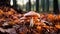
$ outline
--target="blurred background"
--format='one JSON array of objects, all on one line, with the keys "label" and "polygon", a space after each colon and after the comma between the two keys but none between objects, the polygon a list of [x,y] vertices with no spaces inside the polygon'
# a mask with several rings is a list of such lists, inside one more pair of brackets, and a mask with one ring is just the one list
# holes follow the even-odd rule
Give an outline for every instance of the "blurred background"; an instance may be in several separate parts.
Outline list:
[{"label": "blurred background", "polygon": [[[8,4],[16,9],[20,10],[20,9],[26,12],[33,10],[31,11],[41,12],[39,13],[43,12],[52,13],[59,13],[60,9],[59,11],[60,7],[60,0],[8,0],[3,2],[9,2]],[[1,0],[0,4],[2,2]],[[4,3],[6,4],[8,3]],[[57,11],[58,11],[59,12],[57,12]]]}]

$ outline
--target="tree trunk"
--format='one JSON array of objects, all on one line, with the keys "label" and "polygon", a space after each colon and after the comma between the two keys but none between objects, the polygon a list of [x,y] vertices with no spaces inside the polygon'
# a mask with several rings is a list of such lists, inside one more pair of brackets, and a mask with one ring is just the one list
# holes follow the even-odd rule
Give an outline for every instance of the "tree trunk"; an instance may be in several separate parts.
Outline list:
[{"label": "tree trunk", "polygon": [[39,12],[39,0],[36,0],[36,11]]},{"label": "tree trunk", "polygon": [[54,0],[53,3],[54,1],[53,7],[54,5],[54,12],[53,10],[54,14],[59,14],[58,2],[58,0]]},{"label": "tree trunk", "polygon": [[42,6],[43,13],[45,10],[45,0],[41,0]]},{"label": "tree trunk", "polygon": [[17,9],[17,1],[15,0],[13,0],[13,8]]},{"label": "tree trunk", "polygon": [[46,0],[46,10],[48,13],[49,9],[49,0]]},{"label": "tree trunk", "polygon": [[29,11],[31,11],[31,0],[29,0]]}]

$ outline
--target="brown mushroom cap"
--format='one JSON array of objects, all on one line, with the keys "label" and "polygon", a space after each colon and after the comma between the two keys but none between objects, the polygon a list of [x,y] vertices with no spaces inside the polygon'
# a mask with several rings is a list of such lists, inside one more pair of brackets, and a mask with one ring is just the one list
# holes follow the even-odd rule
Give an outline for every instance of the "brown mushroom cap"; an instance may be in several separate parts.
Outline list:
[{"label": "brown mushroom cap", "polygon": [[41,16],[37,13],[33,11],[31,11],[23,15],[26,17],[39,17]]}]

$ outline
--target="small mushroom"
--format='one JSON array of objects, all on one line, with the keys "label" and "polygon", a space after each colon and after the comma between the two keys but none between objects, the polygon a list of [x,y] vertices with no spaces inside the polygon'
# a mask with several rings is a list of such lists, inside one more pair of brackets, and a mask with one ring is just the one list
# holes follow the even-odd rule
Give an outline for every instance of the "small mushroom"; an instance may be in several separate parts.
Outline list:
[{"label": "small mushroom", "polygon": [[33,27],[34,24],[33,21],[34,23],[33,18],[35,17],[39,18],[41,16],[39,14],[33,11],[31,11],[23,15],[26,17],[30,17],[30,27]]}]

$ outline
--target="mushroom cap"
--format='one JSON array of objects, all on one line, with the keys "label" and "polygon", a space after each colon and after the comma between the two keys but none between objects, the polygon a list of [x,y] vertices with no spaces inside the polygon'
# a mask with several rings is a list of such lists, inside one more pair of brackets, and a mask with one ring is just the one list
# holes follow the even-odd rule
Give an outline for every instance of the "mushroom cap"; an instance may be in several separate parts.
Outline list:
[{"label": "mushroom cap", "polygon": [[24,20],[28,18],[25,17],[21,17],[20,20]]},{"label": "mushroom cap", "polygon": [[23,15],[26,17],[40,17],[40,14],[37,13],[33,11],[31,11]]}]

